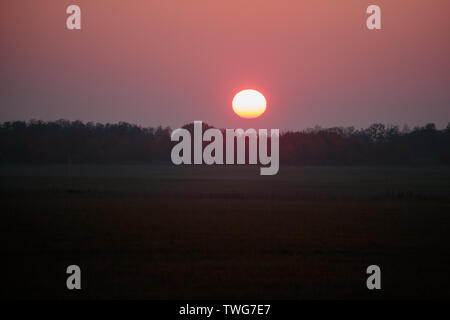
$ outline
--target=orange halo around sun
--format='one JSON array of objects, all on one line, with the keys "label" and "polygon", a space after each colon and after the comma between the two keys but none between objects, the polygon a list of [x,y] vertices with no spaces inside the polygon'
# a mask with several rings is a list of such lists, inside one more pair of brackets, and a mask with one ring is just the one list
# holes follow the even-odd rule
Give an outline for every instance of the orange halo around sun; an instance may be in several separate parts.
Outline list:
[{"label": "orange halo around sun", "polygon": [[235,95],[232,102],[232,106],[235,113],[241,117],[249,119],[258,117],[266,111],[267,103],[265,97],[259,92],[255,90],[251,89],[247,89],[241,91]]}]

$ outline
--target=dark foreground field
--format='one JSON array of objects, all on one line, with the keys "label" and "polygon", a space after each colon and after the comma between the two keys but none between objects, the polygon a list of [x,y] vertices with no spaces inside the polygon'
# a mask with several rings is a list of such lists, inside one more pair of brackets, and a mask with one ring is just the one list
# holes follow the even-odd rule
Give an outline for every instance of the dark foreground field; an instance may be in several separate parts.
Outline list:
[{"label": "dark foreground field", "polygon": [[[71,187],[65,166],[2,166],[0,170],[1,215],[0,219],[2,284],[0,288],[2,297],[33,298],[250,298],[385,298],[450,297],[450,168],[281,168],[279,175],[272,177],[259,176],[259,168],[241,167],[102,166],[73,166]],[[82,291],[76,292],[66,290],[66,266],[76,264],[82,268]],[[382,273],[382,290],[375,292],[366,289],[366,267],[372,264],[380,265]]]}]

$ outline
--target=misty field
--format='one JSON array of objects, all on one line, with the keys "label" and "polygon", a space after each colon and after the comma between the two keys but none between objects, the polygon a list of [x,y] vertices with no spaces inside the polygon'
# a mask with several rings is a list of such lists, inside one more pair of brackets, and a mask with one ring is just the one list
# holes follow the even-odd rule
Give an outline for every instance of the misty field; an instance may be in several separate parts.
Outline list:
[{"label": "misty field", "polygon": [[[150,299],[219,298],[292,299],[315,298],[381,298],[450,297],[450,168],[358,167],[281,167],[278,176],[259,176],[259,167],[218,167],[132,166],[56,166],[0,166],[1,219],[0,224],[1,243],[2,297],[31,298],[139,298]],[[80,265],[82,272],[82,291],[74,292],[66,289],[66,267],[71,264]],[[382,290],[374,292],[366,289],[366,267],[372,264],[380,265],[382,273]]]}]

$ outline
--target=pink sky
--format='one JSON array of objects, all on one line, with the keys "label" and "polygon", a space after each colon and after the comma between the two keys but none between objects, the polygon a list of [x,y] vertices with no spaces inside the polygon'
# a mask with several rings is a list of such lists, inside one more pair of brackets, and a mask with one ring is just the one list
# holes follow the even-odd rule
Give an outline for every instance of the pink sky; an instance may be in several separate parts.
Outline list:
[{"label": "pink sky", "polygon": [[[413,126],[434,122],[441,128],[450,121],[450,18],[450,0],[381,0],[365,1],[357,0],[273,1],[201,0],[195,1],[93,0],[2,0],[0,6],[0,68],[1,72],[0,121],[40,119],[45,120],[61,119],[106,122],[127,121],[145,126],[168,125],[174,128],[195,120],[202,120],[219,127],[260,127],[290,129],[300,129],[316,126],[349,126],[364,127],[375,122]],[[247,88],[257,89],[265,95],[268,102],[267,113],[255,120],[240,119],[232,112],[231,101],[236,91]],[[382,31],[368,31],[365,26],[365,10],[369,4],[378,4],[382,10]],[[82,8],[82,31],[66,30],[66,6],[77,3]]]}]

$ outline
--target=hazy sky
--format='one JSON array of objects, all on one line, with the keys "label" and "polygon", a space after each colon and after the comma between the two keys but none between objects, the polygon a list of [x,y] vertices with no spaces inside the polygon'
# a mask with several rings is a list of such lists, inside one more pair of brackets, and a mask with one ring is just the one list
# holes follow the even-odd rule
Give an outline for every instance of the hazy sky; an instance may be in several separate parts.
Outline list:
[{"label": "hazy sky", "polygon": [[[443,128],[450,120],[450,0],[312,0],[272,1],[218,0],[160,1],[138,0],[1,0],[0,7],[0,106],[0,121],[40,119],[49,120],[63,119],[103,122],[125,121],[146,126],[167,125],[175,128],[193,120],[202,120],[219,127],[242,127],[296,129],[315,126],[350,126],[363,127],[375,122],[413,126],[433,122]],[[233,112],[230,102],[237,91],[247,88],[257,89],[267,97],[268,108],[265,114],[256,120],[239,119]],[[82,10],[82,31],[66,30],[66,7],[71,4],[79,4]],[[382,31],[369,31],[366,27],[366,7],[375,3],[382,8]]]}]

